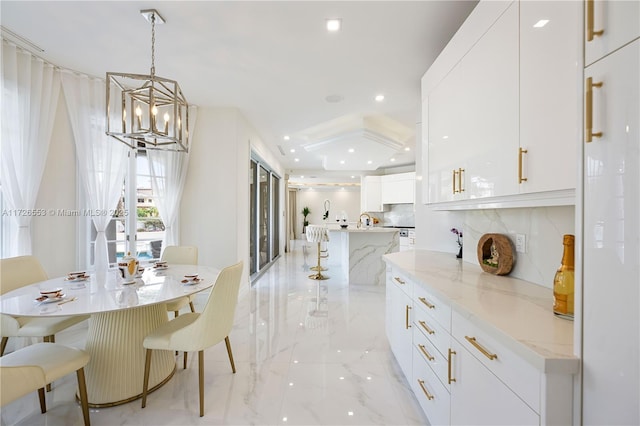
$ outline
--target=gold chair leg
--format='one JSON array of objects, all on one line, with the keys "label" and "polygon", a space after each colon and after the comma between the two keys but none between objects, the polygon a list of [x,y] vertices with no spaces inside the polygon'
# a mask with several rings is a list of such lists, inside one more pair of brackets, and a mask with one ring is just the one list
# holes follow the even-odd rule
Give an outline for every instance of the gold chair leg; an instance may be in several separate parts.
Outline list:
[{"label": "gold chair leg", "polygon": [[199,391],[200,413],[200,417],[204,417],[204,351],[202,350],[198,352],[199,364]]},{"label": "gold chair leg", "polygon": [[183,369],[186,369],[187,367],[187,358],[188,352],[185,351],[184,353],[183,360]]},{"label": "gold chair leg", "polygon": [[8,337],[2,337],[2,340],[0,344],[0,356],[3,356],[8,342]]},{"label": "gold chair leg", "polygon": [[177,318],[179,315],[179,311],[174,311],[174,318]]},{"label": "gold chair leg", "polygon": [[193,313],[197,312],[195,310],[195,309],[194,305],[192,301],[190,301],[189,304],[192,314]]},{"label": "gold chair leg", "polygon": [[86,383],[85,379],[84,368],[80,368],[80,369],[76,371],[79,391],[79,395],[83,414],[84,422],[84,426],[90,426],[90,422],[88,402]]},{"label": "gold chair leg", "polygon": [[315,280],[325,280],[329,278],[323,275],[322,275],[321,271],[322,269],[320,261],[321,257],[321,246],[319,241],[317,244],[317,267],[314,269],[318,272],[315,274],[309,275],[309,278]]},{"label": "gold chair leg", "polygon": [[39,388],[38,391],[39,401],[40,403],[41,413],[46,413],[46,405],[45,392],[44,388]]},{"label": "gold chair leg", "polygon": [[151,357],[152,353],[152,349],[147,349],[146,351],[145,364],[143,384],[142,403],[141,407],[145,409],[148,389],[148,384],[150,372]]},{"label": "gold chair leg", "polygon": [[232,369],[232,371],[235,375],[236,371],[236,370],[233,358],[230,342],[228,335],[226,338],[225,336],[225,342],[227,350],[231,365]]}]

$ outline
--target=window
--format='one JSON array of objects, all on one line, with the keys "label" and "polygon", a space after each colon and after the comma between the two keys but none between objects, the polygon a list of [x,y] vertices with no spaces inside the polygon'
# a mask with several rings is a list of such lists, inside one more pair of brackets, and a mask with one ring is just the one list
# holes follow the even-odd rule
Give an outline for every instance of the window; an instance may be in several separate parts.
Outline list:
[{"label": "window", "polygon": [[[152,187],[148,160],[145,149],[138,149],[137,153],[130,152],[129,168],[123,183],[122,193],[106,231],[109,259],[109,263],[113,266],[129,252],[142,261],[159,259],[165,235],[165,228],[155,203],[155,195]],[[86,230],[80,232],[80,238],[88,242],[87,251],[84,256],[87,267],[91,268],[94,264],[94,248],[97,231],[90,216],[86,222]]]}]

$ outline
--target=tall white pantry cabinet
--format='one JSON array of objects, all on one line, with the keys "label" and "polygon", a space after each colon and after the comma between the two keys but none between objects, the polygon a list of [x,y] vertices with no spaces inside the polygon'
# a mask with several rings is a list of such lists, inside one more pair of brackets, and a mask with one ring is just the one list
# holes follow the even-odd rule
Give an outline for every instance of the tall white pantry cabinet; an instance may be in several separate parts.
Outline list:
[{"label": "tall white pantry cabinet", "polygon": [[585,6],[585,55],[584,86],[585,90],[583,200],[582,373],[582,423],[586,425],[614,424],[640,425],[640,129],[640,1],[586,1]]}]

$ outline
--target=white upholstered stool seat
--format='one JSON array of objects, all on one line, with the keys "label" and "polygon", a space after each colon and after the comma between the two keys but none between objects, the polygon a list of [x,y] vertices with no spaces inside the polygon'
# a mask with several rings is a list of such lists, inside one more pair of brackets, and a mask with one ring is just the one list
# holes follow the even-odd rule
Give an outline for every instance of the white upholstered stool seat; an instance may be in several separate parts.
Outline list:
[{"label": "white upholstered stool seat", "polygon": [[90,356],[82,350],[54,343],[37,343],[8,354],[0,358],[0,405],[3,406],[36,390],[38,390],[42,414],[46,412],[46,406],[44,389],[47,384],[75,371],[77,376],[79,392],[85,425],[90,425],[89,413],[84,375],[84,366],[89,362]]},{"label": "white upholstered stool seat", "polygon": [[320,261],[321,257],[321,243],[329,241],[328,231],[325,226],[317,225],[308,225],[306,228],[306,236],[308,242],[313,242],[317,243],[317,266],[312,269],[316,270],[316,274],[309,275],[309,278],[316,280],[324,280],[329,278],[321,274],[322,270]]}]

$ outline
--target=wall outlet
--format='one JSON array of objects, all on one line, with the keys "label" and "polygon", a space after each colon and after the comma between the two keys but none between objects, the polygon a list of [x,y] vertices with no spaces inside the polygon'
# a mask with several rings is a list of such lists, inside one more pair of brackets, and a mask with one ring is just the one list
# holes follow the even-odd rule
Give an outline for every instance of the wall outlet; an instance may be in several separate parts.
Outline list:
[{"label": "wall outlet", "polygon": [[516,252],[522,253],[526,253],[526,234],[516,234]]}]

